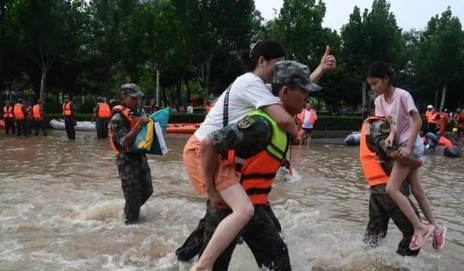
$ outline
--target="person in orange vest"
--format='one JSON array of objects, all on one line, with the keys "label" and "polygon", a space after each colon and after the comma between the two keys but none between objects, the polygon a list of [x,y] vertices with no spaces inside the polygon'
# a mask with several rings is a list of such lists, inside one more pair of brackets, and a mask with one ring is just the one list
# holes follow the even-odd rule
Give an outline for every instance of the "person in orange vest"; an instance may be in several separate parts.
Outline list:
[{"label": "person in orange vest", "polygon": [[16,133],[15,129],[14,112],[14,103],[9,101],[6,101],[3,109],[5,126],[5,134],[9,134],[10,130],[14,135]]},{"label": "person in orange vest", "polygon": [[24,136],[28,136],[27,128],[25,123],[27,114],[26,108],[23,104],[23,101],[20,97],[17,101],[17,103],[14,107],[14,117],[16,122],[16,126],[17,136],[21,136],[22,133]]},{"label": "person in orange vest", "polygon": [[433,107],[428,116],[427,122],[428,128],[428,132],[431,132],[436,135],[438,130],[438,125],[440,117],[439,113],[437,112],[435,108],[434,109]]},{"label": "person in orange vest", "polygon": [[464,112],[461,108],[457,108],[457,109],[453,117],[454,125],[456,133],[455,134],[455,140],[456,144],[458,144],[461,136],[462,135],[464,134]]},{"label": "person in orange vest", "polygon": [[438,134],[439,135],[443,136],[445,135],[446,127],[449,121],[449,116],[447,112],[442,108],[438,114],[439,115],[438,124],[439,129]]},{"label": "person in orange vest", "polygon": [[35,122],[35,135],[38,136],[39,134],[39,130],[42,130],[43,136],[47,136],[47,133],[45,127],[46,125],[44,117],[45,117],[43,109],[43,104],[42,100],[38,100],[36,105],[34,105],[32,109],[34,122]]},{"label": "person in orange vest", "polygon": [[311,138],[311,134],[315,123],[317,119],[317,116],[315,111],[311,105],[310,103],[306,103],[306,106],[300,114],[300,121],[302,130],[304,131],[300,141],[300,148],[304,143],[308,146],[310,145]]},{"label": "person in orange vest", "polygon": [[113,114],[110,123],[110,132],[109,137],[111,146],[117,153],[116,163],[117,165],[125,200],[125,205],[124,209],[125,217],[125,224],[128,225],[137,223],[139,219],[140,207],[149,199],[153,192],[153,188],[151,175],[151,171],[144,153],[131,151],[130,148],[138,133],[144,124],[148,122],[148,117],[136,110],[139,103],[138,99],[144,96],[138,85],[130,83],[121,85],[121,93],[123,104],[113,107]]},{"label": "person in orange vest", "polygon": [[425,112],[425,121],[424,119],[423,124],[422,131],[423,135],[426,135],[429,130],[428,120],[429,120],[431,113],[434,107],[432,107],[434,106],[429,104],[427,107],[427,110]]},{"label": "person in orange vest", "polygon": [[70,140],[75,140],[75,126],[76,124],[74,110],[72,102],[70,100],[69,95],[65,95],[64,97],[63,110],[63,114],[65,122],[65,126],[67,135]]},{"label": "person in orange vest", "polygon": [[[366,120],[363,124],[361,132],[360,147],[360,160],[365,177],[370,187],[369,214],[369,220],[365,232],[364,238],[363,242],[373,247],[377,247],[386,236],[390,219],[392,219],[403,235],[401,240],[398,245],[397,253],[403,256],[417,256],[420,250],[412,251],[409,247],[414,231],[413,225],[393,200],[386,192],[386,187],[393,165],[393,161],[384,150],[384,144],[385,140],[388,136],[389,124],[380,118],[372,117]],[[408,181],[404,181],[400,190],[408,199],[419,218],[419,213],[416,207],[409,198],[410,192],[410,186]]]},{"label": "person in orange vest", "polygon": [[97,104],[95,108],[94,109],[94,116],[96,124],[97,136],[99,139],[103,139],[108,137],[108,128],[109,120],[111,116],[111,111],[109,105],[104,101],[102,97],[98,97],[97,100]]}]

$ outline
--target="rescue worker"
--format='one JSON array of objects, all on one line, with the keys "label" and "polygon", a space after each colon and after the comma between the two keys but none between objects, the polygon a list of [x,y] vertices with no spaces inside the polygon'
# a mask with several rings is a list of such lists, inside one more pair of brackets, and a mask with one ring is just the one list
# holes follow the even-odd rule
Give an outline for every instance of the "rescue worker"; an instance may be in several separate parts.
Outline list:
[{"label": "rescue worker", "polygon": [[16,133],[15,129],[14,112],[14,103],[9,101],[5,101],[5,105],[3,109],[4,116],[5,130],[5,134],[9,134],[10,130],[14,135]]},{"label": "rescue worker", "polygon": [[38,136],[39,134],[39,130],[42,130],[43,136],[47,136],[47,133],[45,129],[46,124],[45,122],[43,108],[43,104],[42,100],[38,100],[36,105],[34,105],[32,110],[33,112],[33,117],[35,124],[35,135]]},{"label": "rescue worker", "polygon": [[[393,165],[393,160],[389,157],[390,153],[396,152],[385,147],[385,142],[390,132],[390,126],[384,118],[372,117],[366,120],[363,124],[361,132],[360,147],[360,158],[364,174],[370,187],[369,214],[369,221],[365,233],[364,242],[370,246],[374,247],[379,245],[386,236],[390,219],[392,219],[399,229],[404,234],[398,246],[397,253],[403,256],[416,256],[420,250],[411,251],[409,247],[414,231],[413,225],[392,198],[386,192],[386,187]],[[410,194],[410,189],[409,182],[404,181],[400,190],[407,198]],[[409,198],[408,198],[416,214],[419,216],[419,212]]]},{"label": "rescue worker", "polygon": [[109,105],[100,97],[98,97],[97,100],[97,104],[95,108],[94,109],[94,115],[96,123],[97,136],[99,139],[103,139],[108,137],[108,128],[109,120],[111,116],[111,113]]},{"label": "rescue worker", "polygon": [[21,136],[22,133],[24,136],[28,136],[26,125],[25,123],[27,114],[25,106],[23,105],[23,101],[20,97],[17,101],[17,103],[14,107],[14,116],[16,123],[16,128],[17,136]]},{"label": "rescue worker", "polygon": [[138,99],[144,95],[140,90],[140,86],[130,83],[121,85],[121,93],[123,105],[118,105],[113,108],[113,114],[110,123],[110,142],[112,147],[117,153],[116,163],[121,180],[125,201],[124,214],[125,212],[125,224],[128,225],[137,223],[139,219],[139,214],[141,206],[149,199],[153,192],[151,173],[146,156],[144,153],[130,151],[130,147],[135,139],[139,131],[148,120],[146,116],[137,114]]},{"label": "rescue worker", "polygon": [[309,147],[311,139],[311,134],[314,127],[314,125],[317,119],[317,116],[315,111],[310,103],[308,102],[305,107],[302,111],[298,116],[301,127],[300,127],[303,131],[303,135],[301,136],[300,143],[300,147],[305,144]]},{"label": "rescue worker", "polygon": [[443,136],[445,135],[446,127],[449,121],[449,116],[445,109],[442,108],[438,114],[439,115],[438,124],[439,129],[438,134],[439,135]]},{"label": "rescue worker", "polygon": [[462,135],[464,134],[464,112],[461,108],[457,108],[453,118],[455,130],[456,131],[455,136],[455,143],[458,144],[461,136]]},{"label": "rescue worker", "polygon": [[428,123],[428,132],[432,132],[433,134],[437,135],[438,130],[438,126],[440,117],[439,113],[437,112],[435,108],[432,108],[432,109],[429,113],[427,121]]},{"label": "rescue worker", "polygon": [[75,124],[76,126],[75,115],[73,105],[71,101],[70,100],[69,95],[65,95],[64,98],[65,99],[63,105],[63,114],[65,122],[65,126],[67,135],[70,140],[75,140]]},{"label": "rescue worker", "polygon": [[[254,215],[241,232],[241,236],[252,251],[259,267],[265,267],[271,270],[291,270],[288,250],[279,233],[280,229],[280,224],[270,210],[268,199],[272,186],[273,180],[285,157],[290,143],[290,136],[283,131],[270,116],[262,110],[256,110],[238,122],[211,133],[208,137],[202,140],[203,168],[205,172],[205,178],[209,175],[206,169],[207,165],[217,165],[218,154],[229,161],[241,175],[240,181],[254,206]],[[309,81],[309,67],[294,61],[283,61],[276,63],[273,81],[273,92],[278,94],[287,112],[292,115],[299,114],[309,91],[315,91],[321,88]],[[198,229],[188,238],[196,238],[198,242],[204,242],[200,254],[204,250],[220,222],[231,213],[231,209],[216,209],[208,201],[207,206],[207,212],[204,219],[204,235],[202,239],[198,233],[202,229]],[[234,249],[240,236],[239,234],[230,244],[215,262],[213,270],[227,270]],[[185,245],[195,243],[188,240],[176,253],[181,260],[188,260],[186,256],[194,257],[194,251],[185,251]]]}]

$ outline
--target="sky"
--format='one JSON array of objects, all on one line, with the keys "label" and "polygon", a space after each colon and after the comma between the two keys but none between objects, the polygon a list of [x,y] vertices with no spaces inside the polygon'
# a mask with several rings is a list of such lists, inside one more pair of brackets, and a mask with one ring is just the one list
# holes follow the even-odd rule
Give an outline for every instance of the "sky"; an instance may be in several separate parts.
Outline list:
[{"label": "sky", "polygon": [[[399,27],[406,31],[412,29],[421,30],[425,28],[430,18],[445,11],[449,5],[454,16],[457,16],[464,25],[464,0],[390,0],[390,11],[394,13]],[[360,7],[362,14],[365,8],[371,9],[373,0],[322,0],[326,5],[326,14],[324,19],[323,26],[338,30],[349,21],[349,16],[353,11],[354,6]],[[275,9],[278,15],[284,0],[255,0],[255,8],[260,11],[263,17],[268,20],[276,17]]]}]

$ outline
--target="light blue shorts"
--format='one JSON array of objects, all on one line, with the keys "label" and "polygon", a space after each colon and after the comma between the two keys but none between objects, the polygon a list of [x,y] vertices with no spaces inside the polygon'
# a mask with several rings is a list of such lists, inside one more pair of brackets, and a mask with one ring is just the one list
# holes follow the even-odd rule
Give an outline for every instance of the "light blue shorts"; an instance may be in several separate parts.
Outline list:
[{"label": "light blue shorts", "polygon": [[[411,155],[416,158],[420,158],[424,156],[424,144],[422,138],[418,136],[415,142],[412,150]],[[400,145],[402,146],[406,145],[407,142],[405,142]]]}]

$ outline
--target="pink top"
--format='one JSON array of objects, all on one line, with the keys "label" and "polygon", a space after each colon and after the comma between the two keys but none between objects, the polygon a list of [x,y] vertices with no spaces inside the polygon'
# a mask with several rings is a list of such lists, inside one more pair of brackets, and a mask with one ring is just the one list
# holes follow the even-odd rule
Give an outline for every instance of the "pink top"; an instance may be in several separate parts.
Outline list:
[{"label": "pink top", "polygon": [[409,140],[412,128],[412,119],[410,115],[411,112],[418,112],[411,95],[405,90],[399,88],[395,88],[391,101],[387,102],[383,94],[378,96],[375,100],[375,116],[387,117],[390,123],[395,127],[396,131],[396,138],[400,146]]}]

